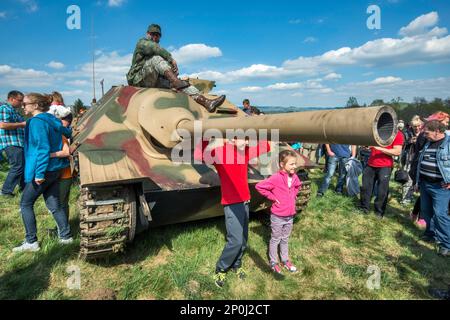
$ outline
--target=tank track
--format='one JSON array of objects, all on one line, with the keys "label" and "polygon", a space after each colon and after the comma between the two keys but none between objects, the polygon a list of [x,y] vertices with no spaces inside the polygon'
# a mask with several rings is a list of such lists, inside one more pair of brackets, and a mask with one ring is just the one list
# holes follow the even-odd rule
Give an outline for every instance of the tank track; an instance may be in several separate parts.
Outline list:
[{"label": "tank track", "polygon": [[311,180],[309,180],[308,173],[306,170],[300,170],[297,174],[302,182],[302,185],[298,193],[297,199],[296,202],[296,209],[297,213],[299,213],[303,211],[306,207],[310,199],[311,193]]},{"label": "tank track", "polygon": [[134,190],[132,186],[112,186],[114,187],[91,188],[82,188],[79,199],[80,215],[80,258],[86,260],[101,258],[112,254],[116,254],[123,251],[127,242],[131,242],[134,237],[136,229],[136,200]]}]

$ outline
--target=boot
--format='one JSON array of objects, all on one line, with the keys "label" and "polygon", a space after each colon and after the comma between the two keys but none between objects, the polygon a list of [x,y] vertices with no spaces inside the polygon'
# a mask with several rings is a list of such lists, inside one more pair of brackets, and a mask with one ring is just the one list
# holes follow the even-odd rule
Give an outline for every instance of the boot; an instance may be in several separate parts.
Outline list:
[{"label": "boot", "polygon": [[211,113],[215,111],[217,107],[221,105],[225,100],[225,95],[222,95],[214,99],[209,99],[202,95],[198,94],[197,95],[193,95],[192,98],[198,103],[204,107]]},{"label": "boot", "polygon": [[166,77],[169,81],[172,89],[181,90],[190,86],[189,82],[181,80],[175,75],[171,69],[170,69],[164,72],[165,79]]}]

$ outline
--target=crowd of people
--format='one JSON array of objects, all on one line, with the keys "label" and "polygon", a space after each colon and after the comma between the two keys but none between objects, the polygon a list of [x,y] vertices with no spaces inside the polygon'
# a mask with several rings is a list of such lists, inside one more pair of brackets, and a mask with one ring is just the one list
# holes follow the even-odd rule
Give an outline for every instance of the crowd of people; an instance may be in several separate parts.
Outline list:
[{"label": "crowd of people", "polygon": [[[335,192],[355,196],[359,193],[359,209],[364,215],[371,212],[371,201],[374,196],[374,211],[377,217],[384,218],[389,196],[391,177],[396,157],[403,172],[408,172],[403,182],[401,204],[412,204],[415,192],[420,192],[411,214],[412,218],[422,223],[426,228],[421,240],[436,243],[438,255],[450,257],[450,219],[449,212],[450,190],[450,135],[446,132],[450,118],[447,113],[437,112],[423,121],[417,116],[412,119],[406,128],[400,126],[393,142],[388,147],[325,144],[317,154],[317,162],[322,154],[326,156],[325,175],[316,196],[324,197],[337,170],[338,176]],[[10,91],[6,103],[0,106],[0,149],[6,154],[10,167],[1,191],[1,197],[13,197],[16,187],[21,191],[20,210],[25,230],[25,241],[12,251],[39,251],[34,204],[41,195],[54,218],[60,244],[69,244],[73,242],[69,224],[69,194],[73,178],[70,164],[71,112],[64,104],[61,94],[54,92],[50,95],[32,93],[25,95],[18,91]],[[263,141],[251,147],[248,140],[235,137],[210,152],[211,159],[204,159],[204,151],[211,141],[203,141],[201,152],[194,151],[196,158],[214,165],[221,180],[221,203],[224,209],[227,241],[217,262],[214,277],[216,285],[220,287],[224,285],[228,271],[233,270],[241,278],[245,278],[246,273],[242,265],[242,258],[247,246],[248,234],[250,193],[248,183],[248,164],[251,159],[270,151],[270,143]],[[269,244],[269,267],[277,274],[281,273],[283,268],[291,272],[297,272],[295,262],[290,260],[288,244],[296,211],[296,198],[302,182],[296,174],[297,152],[286,150],[279,154],[279,171],[256,185],[256,190],[271,202],[271,238]],[[209,99],[202,95],[199,90],[185,81],[178,79],[178,66],[171,54],[159,45],[161,30],[160,25],[152,24],[148,28],[146,37],[138,41],[133,57],[133,62],[127,77],[130,86],[171,88],[189,95],[209,112],[214,112],[225,100],[225,96]],[[243,110],[248,117],[264,114],[257,108],[252,106],[246,98],[243,102]],[[307,150],[305,145],[299,142],[293,145],[296,150]],[[362,172],[362,183],[359,187],[358,177]],[[226,161],[231,152],[233,161]],[[27,120],[20,114],[22,108]]]},{"label": "crowd of people", "polygon": [[32,251],[40,250],[37,234],[36,218],[33,205],[42,194],[47,208],[52,215],[56,223],[56,230],[61,244],[69,244],[73,242],[69,222],[69,198],[72,175],[70,164],[69,140],[72,133],[70,126],[72,119],[71,109],[64,106],[63,98],[59,92],[54,92],[49,95],[34,93],[24,94],[18,91],[10,91],[7,97],[7,102],[0,106],[0,150],[5,153],[10,167],[2,188],[1,197],[6,198],[14,197],[16,188],[21,192],[20,209],[25,231],[25,241],[19,246],[14,248],[13,252]]},{"label": "crowd of people", "polygon": [[[345,186],[347,196],[357,196],[359,192],[358,208],[362,214],[369,214],[371,210],[371,200],[375,198],[373,208],[375,215],[381,219],[385,216],[391,185],[391,176],[395,166],[399,167],[394,179],[402,183],[400,204],[405,205],[412,204],[415,192],[420,192],[410,216],[420,226],[426,228],[420,240],[436,244],[438,254],[445,257],[450,256],[450,218],[449,214],[450,188],[450,131],[446,131],[450,118],[446,112],[437,112],[422,121],[419,116],[414,116],[406,126],[402,120],[398,125],[398,131],[392,143],[388,147],[327,144],[317,146],[316,163],[324,155],[326,159],[323,180],[318,187],[317,197],[323,197],[336,171],[338,174],[335,192],[343,195]],[[292,193],[296,193],[301,184],[292,173],[295,163],[296,152],[291,154],[280,153],[279,166],[281,171],[256,185],[256,190],[273,203],[271,209],[271,225],[272,233],[269,245],[269,264],[274,272],[281,273],[282,267],[294,273],[296,268],[288,257],[288,241],[292,226],[292,221],[295,214],[295,197],[291,197]],[[247,98],[242,105],[247,115],[258,115],[256,107],[251,107]],[[297,142],[290,145],[298,153],[303,152],[304,143]],[[401,170],[406,174],[403,182],[397,178]],[[358,177],[362,172],[362,185],[359,185]],[[279,262],[278,248],[280,250],[281,264]],[[223,280],[225,276],[219,274],[219,278]]]},{"label": "crowd of people", "polygon": [[[426,230],[420,240],[436,244],[438,254],[444,256],[450,256],[450,218],[449,214],[450,188],[450,159],[449,155],[450,141],[448,128],[449,114],[439,111],[422,120],[417,114],[405,127],[403,121],[399,122],[397,134],[389,147],[359,147],[360,151],[358,155],[362,169],[362,183],[360,188],[359,209],[363,214],[368,214],[371,210],[371,201],[374,197],[374,213],[380,218],[384,218],[391,187],[390,183],[393,170],[397,162],[398,169],[395,175],[395,181],[402,183],[400,204],[404,206],[415,203],[410,215],[412,220]],[[349,175],[356,175],[349,171],[349,162],[356,158],[356,152],[357,146],[324,144],[326,160],[324,179],[318,190],[317,196],[322,197],[327,189],[338,164],[339,172],[335,192],[343,193],[344,182],[347,181],[347,190],[349,194]],[[414,192],[421,194],[414,201]]]}]

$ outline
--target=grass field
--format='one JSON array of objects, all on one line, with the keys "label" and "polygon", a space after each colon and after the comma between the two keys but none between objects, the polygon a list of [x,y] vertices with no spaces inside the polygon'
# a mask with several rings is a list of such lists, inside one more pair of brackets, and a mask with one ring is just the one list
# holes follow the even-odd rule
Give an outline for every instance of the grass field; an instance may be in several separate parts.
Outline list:
[{"label": "grass field", "polygon": [[[71,197],[71,216],[70,221],[76,240],[71,246],[61,246],[45,230],[55,225],[41,199],[36,205],[39,240],[41,244],[41,252],[14,254],[10,250],[24,239],[24,231],[18,207],[19,198],[0,200],[0,299],[90,299],[115,297],[119,299],[429,299],[427,292],[428,287],[445,287],[450,281],[449,259],[437,256],[432,245],[417,241],[421,232],[408,218],[409,208],[401,207],[397,201],[399,185],[392,183],[392,191],[386,218],[381,220],[372,215],[364,216],[354,209],[354,200],[329,192],[322,198],[314,198],[318,183],[323,175],[319,171],[311,174],[313,181],[313,197],[306,211],[297,217],[290,243],[291,258],[299,268],[298,272],[277,277],[272,274],[267,264],[267,248],[271,231],[256,218],[251,218],[248,250],[243,259],[248,275],[244,282],[231,273],[223,289],[218,289],[211,280],[215,265],[225,242],[225,232],[223,218],[156,228],[137,236],[133,244],[128,247],[126,253],[102,262],[88,263],[78,259],[79,234],[77,201],[78,191],[74,187]],[[380,271],[380,287],[369,289],[368,284],[376,277],[372,272],[376,269]],[[80,289],[71,286],[76,273],[80,275]],[[5,179],[7,168],[4,164],[0,171],[0,182]]]}]

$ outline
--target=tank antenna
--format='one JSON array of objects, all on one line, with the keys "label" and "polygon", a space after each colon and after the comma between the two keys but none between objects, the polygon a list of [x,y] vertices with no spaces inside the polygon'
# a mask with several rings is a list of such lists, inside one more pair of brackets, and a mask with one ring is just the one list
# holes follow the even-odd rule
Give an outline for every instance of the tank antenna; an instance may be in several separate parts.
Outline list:
[{"label": "tank antenna", "polygon": [[94,17],[92,14],[91,19],[91,27],[92,47],[92,75],[93,93],[93,97],[92,104],[93,106],[96,102],[95,80],[95,48],[94,29]]}]

